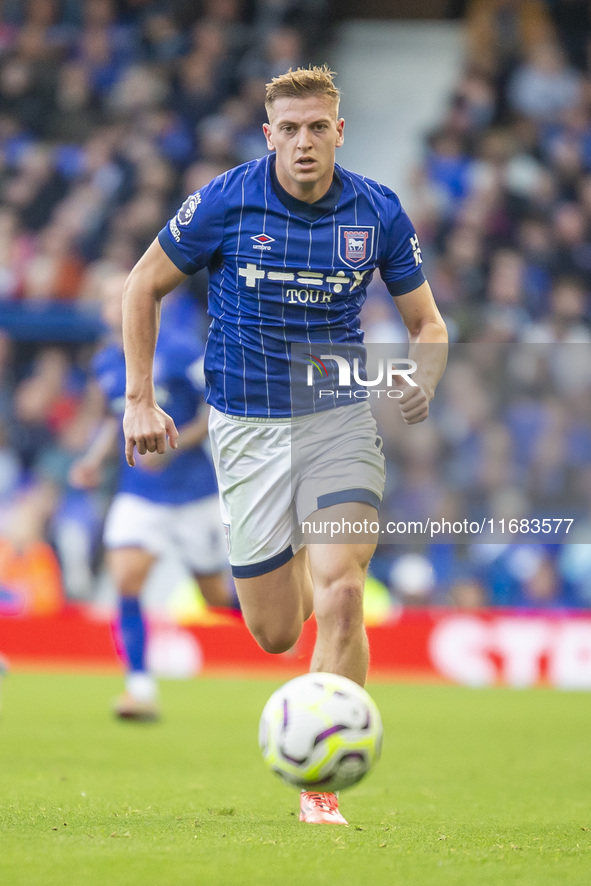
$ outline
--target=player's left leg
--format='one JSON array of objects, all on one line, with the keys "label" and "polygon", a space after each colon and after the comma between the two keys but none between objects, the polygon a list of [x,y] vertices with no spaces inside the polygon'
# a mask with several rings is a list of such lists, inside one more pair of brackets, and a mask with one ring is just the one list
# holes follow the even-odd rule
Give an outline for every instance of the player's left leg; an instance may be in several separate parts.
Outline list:
[{"label": "player's left leg", "polygon": [[375,421],[366,401],[327,410],[295,425],[292,437],[292,463],[299,465],[300,482],[296,489],[296,503],[302,539],[307,547],[314,590],[314,609],[318,627],[317,640],[311,669],[337,673],[364,685],[368,664],[367,640],[363,622],[363,597],[367,569],[377,543],[379,533],[378,510],[385,483],[385,463]]},{"label": "player's left leg", "polygon": [[[309,544],[307,548],[314,589],[314,607],[317,624],[317,637],[310,670],[342,674],[363,686],[366,680],[369,657],[368,644],[363,617],[363,595],[368,566],[378,538],[367,531],[363,536],[352,534],[332,543]],[[336,794],[323,792],[301,792],[300,821],[315,824],[347,824],[340,811]],[[322,509],[316,516],[336,524],[343,520],[351,524],[366,525],[376,520],[377,512],[372,506],[357,501]]]},{"label": "player's left leg", "polygon": [[[336,673],[348,677],[363,686],[366,680],[369,657],[367,639],[363,619],[363,595],[368,566],[376,546],[377,536],[367,532],[361,536],[349,535],[332,543],[308,544],[308,553],[314,589],[314,608],[318,629],[316,643],[310,670]],[[321,510],[322,519],[335,521],[343,519],[353,524],[373,523],[377,518],[377,511],[368,504],[353,502],[345,505],[338,505]]]}]

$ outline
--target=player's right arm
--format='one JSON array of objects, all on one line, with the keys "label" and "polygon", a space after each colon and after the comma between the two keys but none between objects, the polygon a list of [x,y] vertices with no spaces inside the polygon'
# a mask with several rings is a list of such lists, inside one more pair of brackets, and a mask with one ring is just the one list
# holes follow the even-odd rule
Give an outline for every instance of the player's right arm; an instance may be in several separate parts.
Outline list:
[{"label": "player's right arm", "polygon": [[126,365],[126,407],[123,421],[126,460],[132,467],[135,463],[134,448],[141,454],[152,452],[165,453],[167,438],[175,449],[178,432],[172,419],[156,403],[153,379],[153,363],[160,322],[160,307],[162,298],[185,280],[186,276],[168,257],[156,238],[132,270],[125,284],[123,300],[123,336]]}]

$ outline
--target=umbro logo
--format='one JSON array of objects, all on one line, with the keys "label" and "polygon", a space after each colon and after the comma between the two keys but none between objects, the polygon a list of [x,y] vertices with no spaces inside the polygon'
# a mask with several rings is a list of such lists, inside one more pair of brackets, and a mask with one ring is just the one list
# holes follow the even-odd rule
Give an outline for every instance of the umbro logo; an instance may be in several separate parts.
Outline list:
[{"label": "umbro logo", "polygon": [[270,244],[276,240],[264,233],[261,234],[251,237],[251,240],[256,241],[252,248],[260,250],[270,250]]}]

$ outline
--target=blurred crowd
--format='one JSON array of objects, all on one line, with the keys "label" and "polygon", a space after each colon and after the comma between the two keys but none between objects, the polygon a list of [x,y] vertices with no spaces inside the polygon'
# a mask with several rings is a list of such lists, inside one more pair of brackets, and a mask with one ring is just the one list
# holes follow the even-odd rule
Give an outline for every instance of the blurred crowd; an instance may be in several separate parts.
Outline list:
[{"label": "blurred crowd", "polygon": [[[536,0],[475,0],[466,7],[467,54],[465,67],[443,118],[428,136],[424,160],[414,174],[415,198],[412,212],[429,269],[429,278],[456,340],[562,342],[589,342],[591,263],[591,80],[589,76],[591,20],[588,3],[571,0],[554,4]],[[579,22],[576,12],[587,17]]]},{"label": "blurred crowd", "polygon": [[197,3],[186,0],[80,0],[4,0],[0,7],[0,300],[87,300],[95,297],[94,282],[107,262],[130,268],[185,196],[229,167],[260,155],[266,149],[262,133],[264,84],[274,75],[313,57],[320,32],[325,36],[326,3],[321,0],[206,0]]},{"label": "blurred crowd", "polygon": [[[591,598],[591,517],[591,384],[584,352],[591,339],[591,94],[588,3],[577,0],[473,0],[465,4],[466,58],[463,72],[441,120],[425,139],[424,154],[413,175],[414,199],[408,209],[418,230],[428,277],[455,342],[471,342],[486,349],[458,353],[444,379],[431,421],[410,437],[386,426],[384,437],[390,464],[385,513],[404,520],[420,512],[472,514],[577,510],[579,544],[527,543],[382,545],[373,568],[395,598],[409,604],[589,606]],[[262,134],[264,85],[272,76],[298,64],[323,63],[331,41],[331,4],[327,0],[4,0],[0,5],[0,327],[3,307],[53,305],[55,310],[97,306],[103,281],[115,270],[129,270],[182,200],[221,171],[266,152]],[[101,526],[112,487],[112,475],[96,494],[73,489],[67,483],[68,469],[95,434],[101,412],[87,377],[94,341],[27,343],[26,331],[15,338],[3,332],[0,344],[0,612],[51,611],[65,598],[92,599],[101,562]],[[481,355],[497,343],[578,349],[577,375],[541,368],[518,366],[519,391],[507,398],[488,386],[494,370]],[[168,300],[165,316],[204,337],[207,276],[200,272]],[[369,341],[403,341],[404,332],[379,279],[364,310]]]},{"label": "blurred crowd", "polygon": [[[429,421],[408,428],[390,402],[382,400],[374,404],[388,466],[386,490],[381,514],[383,527],[392,520],[398,532],[382,536],[372,568],[400,600],[412,605],[449,604],[468,607],[489,605],[540,608],[591,606],[591,352],[587,344],[451,343],[448,365],[432,405]],[[435,536],[425,527],[435,520]]]},{"label": "blurred crowd", "polygon": [[[65,313],[66,320],[75,320],[81,342],[29,342],[27,329],[49,303],[53,314],[86,308],[98,312],[102,282],[119,269],[128,272],[184,198],[216,175],[267,150],[262,132],[265,82],[292,66],[314,62],[319,37],[325,49],[330,38],[328,1],[320,0],[21,0],[2,0],[0,7],[0,328],[5,317],[20,318],[16,336],[0,335],[0,612],[47,612],[60,606],[64,598],[92,599],[101,558],[100,531],[113,483],[93,495],[71,488],[67,481],[69,468],[91,440],[101,419],[101,406],[87,381],[97,324],[84,328],[84,314]],[[204,336],[207,274],[198,274],[168,301],[164,317]]]},{"label": "blurred crowd", "polygon": [[[426,136],[423,156],[413,175],[414,200],[408,208],[419,235],[428,278],[447,323],[452,341],[476,343],[470,352],[452,344],[452,359],[436,395],[431,421],[409,433],[390,418],[383,433],[390,466],[384,515],[401,521],[445,515],[461,520],[499,515],[523,517],[576,515],[579,520],[572,544],[539,543],[539,539],[495,539],[496,544],[417,544],[406,553],[391,544],[380,546],[373,567],[398,598],[417,604],[448,603],[457,605],[588,606],[591,602],[591,349],[591,8],[579,0],[470,0],[464,5],[466,56],[462,72],[442,117]],[[402,341],[405,336],[381,284],[366,304],[365,324],[370,342]],[[486,365],[496,343],[511,343],[502,361]],[[502,368],[513,354],[515,377],[508,380]],[[491,390],[490,380],[501,376],[500,390]]]}]

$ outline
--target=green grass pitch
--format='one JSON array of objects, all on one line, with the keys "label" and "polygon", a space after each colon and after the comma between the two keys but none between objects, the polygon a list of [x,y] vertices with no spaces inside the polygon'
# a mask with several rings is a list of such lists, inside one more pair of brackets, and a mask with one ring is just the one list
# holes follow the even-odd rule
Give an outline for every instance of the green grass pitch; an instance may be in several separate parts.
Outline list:
[{"label": "green grass pitch", "polygon": [[297,820],[298,794],[265,769],[257,747],[258,718],[266,699],[282,680],[238,680],[213,678],[161,683],[164,721],[146,725],[114,722],[109,713],[110,702],[121,686],[116,675],[16,673],[10,674],[4,683],[0,739],[0,885],[9,886],[292,886],[303,884],[334,884],[338,886],[486,886],[591,884],[591,699],[587,694],[549,691],[472,690],[449,686],[372,683],[368,687],[382,710],[386,741],[381,762],[366,780],[340,797],[350,827],[303,825]]}]

